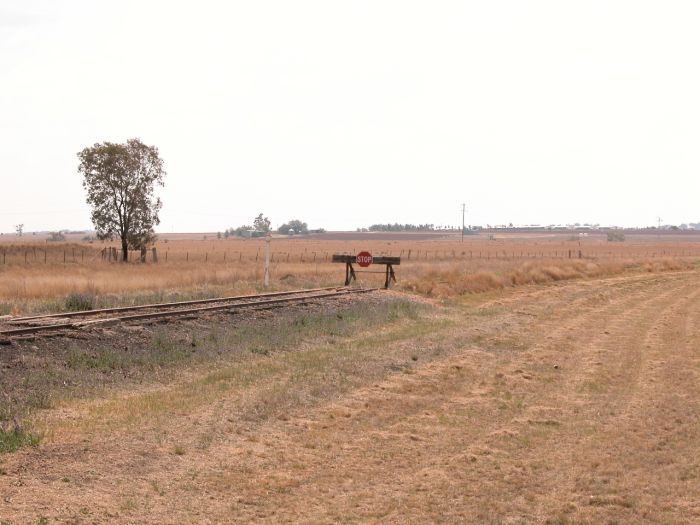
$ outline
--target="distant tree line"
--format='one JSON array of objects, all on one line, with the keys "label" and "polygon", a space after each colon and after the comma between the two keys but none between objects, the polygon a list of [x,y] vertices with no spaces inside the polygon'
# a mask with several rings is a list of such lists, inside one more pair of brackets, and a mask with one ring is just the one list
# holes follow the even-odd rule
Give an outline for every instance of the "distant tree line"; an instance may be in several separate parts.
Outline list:
[{"label": "distant tree line", "polygon": [[278,233],[283,234],[305,234],[309,233],[309,231],[307,223],[295,219],[283,224],[278,227]]},{"label": "distant tree line", "polygon": [[435,224],[421,224],[417,225],[411,224],[402,224],[396,223],[392,224],[388,223],[386,224],[374,224],[367,228],[358,228],[357,231],[387,232],[398,232],[421,231],[435,231]]},{"label": "distant tree line", "polygon": [[[272,231],[270,218],[265,217],[261,212],[254,220],[252,225],[244,225],[234,228],[232,227],[227,229],[222,233],[217,234],[218,238],[241,237],[261,237]],[[277,233],[285,235],[293,235],[315,233],[323,233],[326,231],[322,228],[310,230],[307,223],[297,219],[293,219],[281,225],[277,229]]]}]

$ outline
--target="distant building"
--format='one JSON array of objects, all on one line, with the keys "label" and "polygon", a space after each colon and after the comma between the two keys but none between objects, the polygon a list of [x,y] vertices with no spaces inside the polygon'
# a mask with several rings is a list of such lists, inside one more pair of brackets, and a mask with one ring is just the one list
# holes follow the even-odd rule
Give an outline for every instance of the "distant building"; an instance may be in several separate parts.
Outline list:
[{"label": "distant building", "polygon": [[241,237],[246,238],[256,238],[263,237],[267,234],[264,231],[252,229],[247,229],[249,230],[243,230],[241,233]]}]

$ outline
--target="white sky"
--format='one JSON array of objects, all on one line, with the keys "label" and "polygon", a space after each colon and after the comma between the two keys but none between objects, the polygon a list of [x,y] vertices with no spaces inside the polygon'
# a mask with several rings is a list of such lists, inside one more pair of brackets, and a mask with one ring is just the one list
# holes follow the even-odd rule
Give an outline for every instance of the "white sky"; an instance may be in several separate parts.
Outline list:
[{"label": "white sky", "polygon": [[459,224],[461,202],[467,203],[470,224],[599,222],[603,224],[638,225],[700,221],[700,2],[690,1],[371,1],[112,1],[0,0],[0,231],[10,232],[21,221],[27,230],[91,227],[75,153],[92,143],[137,137],[159,148],[168,170],[159,231],[215,231],[249,222],[262,210],[276,225],[295,217],[328,229],[351,229],[377,222]]}]

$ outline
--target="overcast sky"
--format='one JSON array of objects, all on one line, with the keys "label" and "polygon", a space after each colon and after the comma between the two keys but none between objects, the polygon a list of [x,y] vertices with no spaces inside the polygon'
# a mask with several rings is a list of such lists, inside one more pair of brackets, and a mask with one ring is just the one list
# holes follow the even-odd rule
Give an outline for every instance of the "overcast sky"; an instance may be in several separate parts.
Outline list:
[{"label": "overcast sky", "polygon": [[368,1],[114,1],[0,0],[0,231],[11,232],[14,224],[24,223],[26,230],[90,228],[89,212],[77,168],[76,152],[99,141],[122,142],[133,136],[158,147],[168,169],[159,231],[216,231],[251,221],[262,211],[277,225],[295,217],[328,229],[351,229],[377,222],[459,224],[461,202],[467,202],[467,224],[596,222],[601,224],[644,225],[700,221],[700,2],[692,1]]}]

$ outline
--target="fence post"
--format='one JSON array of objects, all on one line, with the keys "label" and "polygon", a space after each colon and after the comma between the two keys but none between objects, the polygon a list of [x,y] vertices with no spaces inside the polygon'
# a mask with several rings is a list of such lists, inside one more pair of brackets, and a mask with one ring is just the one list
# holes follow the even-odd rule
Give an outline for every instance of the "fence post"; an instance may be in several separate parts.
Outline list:
[{"label": "fence post", "polygon": [[157,250],[156,246],[152,247],[152,259],[153,263],[157,263],[158,261]]},{"label": "fence post", "polygon": [[[270,268],[270,251],[271,235],[272,234],[268,233],[265,238],[265,252],[264,275],[264,285],[266,288],[269,286]],[[257,260],[257,253],[256,258]],[[259,253],[259,247],[258,250]]]}]

